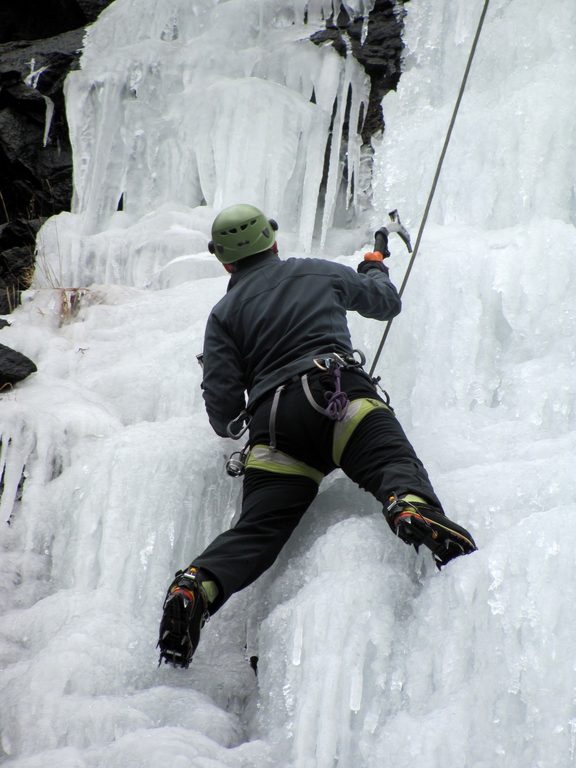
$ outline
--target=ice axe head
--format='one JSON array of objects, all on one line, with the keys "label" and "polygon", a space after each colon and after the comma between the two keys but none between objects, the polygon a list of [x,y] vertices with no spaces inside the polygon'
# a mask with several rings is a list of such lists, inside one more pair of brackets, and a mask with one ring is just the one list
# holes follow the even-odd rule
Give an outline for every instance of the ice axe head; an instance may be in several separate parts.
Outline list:
[{"label": "ice axe head", "polygon": [[375,234],[375,250],[384,253],[387,251],[387,238],[390,233],[395,232],[403,241],[407,248],[409,253],[413,253],[409,233],[402,224],[397,210],[394,210],[389,213],[389,221],[379,230]]}]

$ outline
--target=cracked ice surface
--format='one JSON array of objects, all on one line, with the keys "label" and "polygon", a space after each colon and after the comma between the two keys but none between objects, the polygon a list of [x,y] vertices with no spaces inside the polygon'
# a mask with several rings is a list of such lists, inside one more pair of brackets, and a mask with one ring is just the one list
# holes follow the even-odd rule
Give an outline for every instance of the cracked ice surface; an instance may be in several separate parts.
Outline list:
[{"label": "cracked ice surface", "polygon": [[[236,596],[209,622],[189,672],[157,667],[154,647],[162,600],[171,575],[232,521],[239,505],[239,485],[223,473],[224,456],[237,445],[212,435],[202,408],[197,361],[206,316],[227,285],[218,267],[202,253],[213,210],[204,206],[147,203],[134,217],[124,211],[93,236],[90,254],[73,227],[68,235],[83,258],[75,274],[90,279],[75,315],[60,291],[42,286],[30,292],[1,339],[36,360],[39,372],[0,398],[4,484],[0,559],[2,758],[12,768],[154,768],[166,764],[187,768],[516,768],[572,765],[575,759],[574,568],[576,545],[574,361],[576,275],[573,178],[575,107],[567,96],[574,78],[576,9],[568,0],[556,4],[554,14],[534,0],[519,4],[493,1],[422,248],[378,369],[399,416],[421,456],[449,513],[472,531],[481,549],[436,573],[423,553],[418,556],[391,536],[374,501],[336,473],[323,483],[321,493],[272,569],[255,586]],[[397,95],[384,100],[388,134],[377,152],[374,224],[396,204],[414,234],[480,10],[464,2],[408,8],[406,67]],[[93,30],[120,49],[164,29],[167,4],[138,5],[142,12],[130,29],[110,22],[113,6]],[[368,242],[363,227],[328,231],[329,255],[354,266]],[[351,315],[353,339],[372,359],[382,328]],[[282,254],[301,255],[287,207],[278,213]],[[399,284],[407,262],[401,245],[392,241],[391,274]],[[164,239],[177,242],[170,265],[158,257]],[[197,19],[178,16],[179,31],[205,18],[196,2]],[[245,658],[251,652],[260,656],[258,681]],[[115,121],[119,100],[110,99],[110,120]],[[27,474],[20,501],[18,487],[24,464]]]}]

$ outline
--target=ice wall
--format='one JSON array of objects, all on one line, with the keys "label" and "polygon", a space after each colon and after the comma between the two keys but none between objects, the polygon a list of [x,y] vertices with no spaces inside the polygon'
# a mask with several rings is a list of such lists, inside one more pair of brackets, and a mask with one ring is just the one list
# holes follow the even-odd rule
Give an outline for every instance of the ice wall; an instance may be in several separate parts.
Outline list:
[{"label": "ice wall", "polygon": [[[155,290],[110,284],[94,285],[75,302],[60,290],[36,289],[2,332],[2,341],[35,359],[40,371],[12,392],[0,394],[5,488],[1,512],[12,521],[0,534],[0,697],[0,759],[11,768],[281,768],[521,768],[575,764],[574,600],[576,407],[574,402],[576,253],[573,183],[575,107],[569,98],[575,54],[576,8],[571,0],[561,0],[551,9],[539,3],[493,0],[425,239],[378,368],[400,419],[427,466],[447,511],[472,531],[481,549],[440,571],[391,536],[374,501],[335,472],[272,569],[255,586],[235,597],[210,621],[189,672],[156,667],[155,643],[162,600],[172,573],[230,523],[238,509],[239,486],[223,473],[224,455],[237,445],[214,437],[202,409],[197,362],[206,316],[226,287],[226,279],[206,256],[174,262],[155,277]],[[385,98],[387,135],[379,149],[374,224],[396,205],[415,233],[481,8],[479,3],[442,1],[434,4],[407,3],[407,67],[397,95]],[[166,203],[133,223],[142,272],[128,282],[143,285],[165,237],[188,238],[189,210]],[[117,244],[117,258],[105,260],[106,247],[83,252],[91,269],[117,283],[125,266],[123,230],[109,226],[96,235]],[[344,262],[355,266],[365,245],[360,227],[354,254],[350,231],[330,230],[330,243]],[[382,327],[351,315],[354,342],[372,359]],[[391,277],[399,284],[407,261],[401,245],[392,241]],[[141,40],[138,24],[111,24],[106,34]],[[206,235],[212,211],[206,206],[195,212],[198,242]],[[146,12],[160,30],[166,17],[152,4]],[[282,254],[301,254],[281,230]],[[245,656],[260,655],[258,680]],[[21,501],[16,490],[25,463],[26,475]]]},{"label": "ice wall", "polygon": [[[474,339],[474,345],[458,343],[457,334],[441,347],[451,354],[448,382],[443,371],[422,385],[418,384],[425,371],[417,361],[408,389],[420,420],[430,392],[448,404],[459,400],[458,383],[466,384],[470,405],[507,406],[551,430],[571,429],[573,347],[568,341],[573,331],[574,313],[568,308],[560,309],[572,278],[569,264],[576,218],[576,192],[574,166],[576,139],[576,106],[563,97],[576,75],[576,6],[561,2],[551,21],[541,4],[492,2],[444,165],[415,274],[407,289],[407,311],[419,327],[433,323],[440,329],[448,325],[465,339]],[[426,201],[483,4],[459,4],[447,15],[428,8],[412,14],[406,37],[406,69],[399,92],[389,94],[385,102],[387,132],[376,159],[375,221],[382,218],[392,200],[415,229]],[[465,278],[466,312],[454,306],[452,290],[455,277]],[[403,363],[408,344],[392,344],[388,355]],[[430,299],[426,285],[441,272],[440,292]],[[515,361],[514,381],[502,367],[508,353]],[[457,266],[446,264],[446,253],[459,252]],[[532,13],[537,34],[525,24],[525,13]],[[557,356],[552,376],[549,355]]]},{"label": "ice wall", "polygon": [[[576,436],[575,367],[576,314],[573,299],[576,249],[574,177],[576,106],[567,96],[576,68],[576,5],[560,2],[552,11],[541,3],[491,2],[418,260],[406,289],[404,313],[391,330],[381,367],[416,444],[426,446],[428,465],[451,509],[470,521],[482,547],[474,562],[458,562],[450,579],[434,578],[409,605],[414,612],[392,645],[395,690],[402,701],[379,734],[372,764],[476,766],[572,765],[574,761],[575,678],[565,609],[573,591],[575,483]],[[398,91],[384,99],[387,132],[377,159],[375,205],[382,214],[392,203],[415,228],[425,204],[483,2],[412,7],[407,22],[406,68]]]},{"label": "ice wall", "polygon": [[[576,224],[576,186],[574,168],[576,125],[572,100],[565,97],[576,77],[575,34],[575,9],[572,3],[558,3],[553,11],[539,3],[492,0],[471,77],[441,177],[431,220],[446,224],[463,224],[492,229],[499,229],[554,219]],[[387,95],[385,108],[388,130],[377,173],[380,199],[393,199],[404,212],[413,211],[415,221],[424,205],[454,105],[483,2],[455,3],[449,11],[431,4],[411,16],[405,39],[407,47],[401,90]],[[422,158],[422,164],[415,173],[413,157]],[[527,16],[531,16],[534,29],[527,28]]]},{"label": "ice wall", "polygon": [[[244,200],[261,207],[294,234],[300,247],[310,250],[316,224],[322,242],[333,222],[336,202],[347,174],[346,206],[356,207],[360,178],[360,138],[356,130],[366,106],[369,87],[363,70],[353,57],[341,58],[331,46],[317,47],[308,39],[332,12],[331,1],[235,0],[228,2],[165,0],[117,0],[88,31],[80,69],[66,80],[67,111],[74,157],[74,213],[57,216],[44,227],[40,239],[40,261],[48,263],[52,275],[66,286],[84,286],[99,281],[143,285],[173,258],[206,252],[205,207],[216,209]],[[147,237],[146,219],[162,210],[166,235],[163,243],[152,243]],[[330,150],[323,203],[319,204],[327,146]],[[371,2],[348,3],[351,12],[369,12]],[[344,140],[345,117],[353,128]],[[187,224],[182,226],[182,209],[186,212]]]}]

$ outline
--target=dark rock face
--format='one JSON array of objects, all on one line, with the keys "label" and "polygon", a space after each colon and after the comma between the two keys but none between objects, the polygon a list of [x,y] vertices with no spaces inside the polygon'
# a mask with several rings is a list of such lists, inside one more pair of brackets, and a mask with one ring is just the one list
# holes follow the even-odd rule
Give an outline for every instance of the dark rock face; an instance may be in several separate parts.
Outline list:
[{"label": "dark rock face", "polygon": [[36,234],[42,223],[42,219],[16,219],[0,226],[0,247],[2,252],[0,259],[0,314],[8,314],[19,304],[21,292],[29,288],[34,270],[35,257],[34,255]]},{"label": "dark rock face", "polygon": [[2,212],[6,219],[45,217],[62,210],[71,202],[71,156],[62,90],[63,82],[71,66],[75,64],[82,44],[83,30],[79,29],[41,41],[8,43],[0,46],[0,191],[2,195]]},{"label": "dark rock face", "polygon": [[401,73],[401,55],[404,47],[402,39],[405,0],[376,0],[374,7],[369,15],[366,38],[362,43],[363,18],[351,18],[342,5],[337,18],[331,17],[326,22],[326,29],[313,35],[310,39],[317,44],[331,43],[340,55],[346,56],[348,48],[363,67],[370,79],[371,85],[368,108],[362,126],[361,133],[364,144],[369,143],[371,136],[376,135],[384,129],[384,123],[381,102],[386,92],[396,89]]},{"label": "dark rock face", "polygon": [[[364,158],[364,178],[351,180],[357,188],[361,205],[369,206],[371,200],[372,162],[374,153],[371,138],[382,133],[385,127],[381,102],[387,92],[396,89],[401,73],[401,57],[404,46],[402,38],[405,14],[404,3],[410,0],[375,0],[374,6],[369,15],[367,26],[363,17],[352,18],[342,3],[336,19],[333,15],[326,20],[326,29],[313,34],[310,39],[319,46],[330,42],[341,56],[353,55],[363,67],[370,80],[370,91],[366,112],[360,114],[358,126],[353,126],[353,131],[360,133],[362,140],[361,152]],[[350,128],[348,121],[350,98],[349,93],[343,129],[344,146],[340,157],[344,167],[344,180],[348,179],[347,154],[347,145]],[[324,171],[320,195],[327,184],[329,145],[326,150]],[[344,199],[345,208],[340,210],[341,217],[349,207]]]},{"label": "dark rock face", "polygon": [[76,66],[82,45],[85,25],[95,20],[103,8],[110,4],[111,0],[26,0],[2,0],[0,7],[0,314],[6,314],[18,304],[21,291],[29,287],[33,271],[33,255],[36,232],[45,218],[70,208],[72,189],[72,160],[62,87],[68,71]]},{"label": "dark rock face", "polygon": [[0,391],[11,387],[31,374],[37,371],[36,365],[27,357],[21,353],[4,345],[0,344]]},{"label": "dark rock face", "polygon": [[80,28],[94,21],[102,10],[110,4],[111,0],[41,0],[2,0],[0,7],[0,43],[11,41],[29,41],[52,37],[64,32]]}]

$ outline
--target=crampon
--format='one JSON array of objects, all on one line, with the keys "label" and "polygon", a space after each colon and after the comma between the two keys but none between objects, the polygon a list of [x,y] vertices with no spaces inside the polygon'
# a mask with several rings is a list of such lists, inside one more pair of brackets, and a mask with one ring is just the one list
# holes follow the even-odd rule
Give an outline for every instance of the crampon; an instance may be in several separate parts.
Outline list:
[{"label": "crampon", "polygon": [[394,495],[389,498],[390,503],[385,514],[388,522],[394,533],[406,543],[414,546],[417,551],[422,544],[431,551],[436,566],[440,569],[454,558],[476,551],[477,547],[471,535],[467,530],[453,522],[438,509],[424,503],[408,500]]},{"label": "crampon", "polygon": [[163,661],[176,667],[188,668],[199,642],[201,629],[209,618],[209,613],[207,609],[207,601],[200,583],[193,573],[179,571],[168,590],[164,603],[157,647],[160,649],[159,666]]}]

